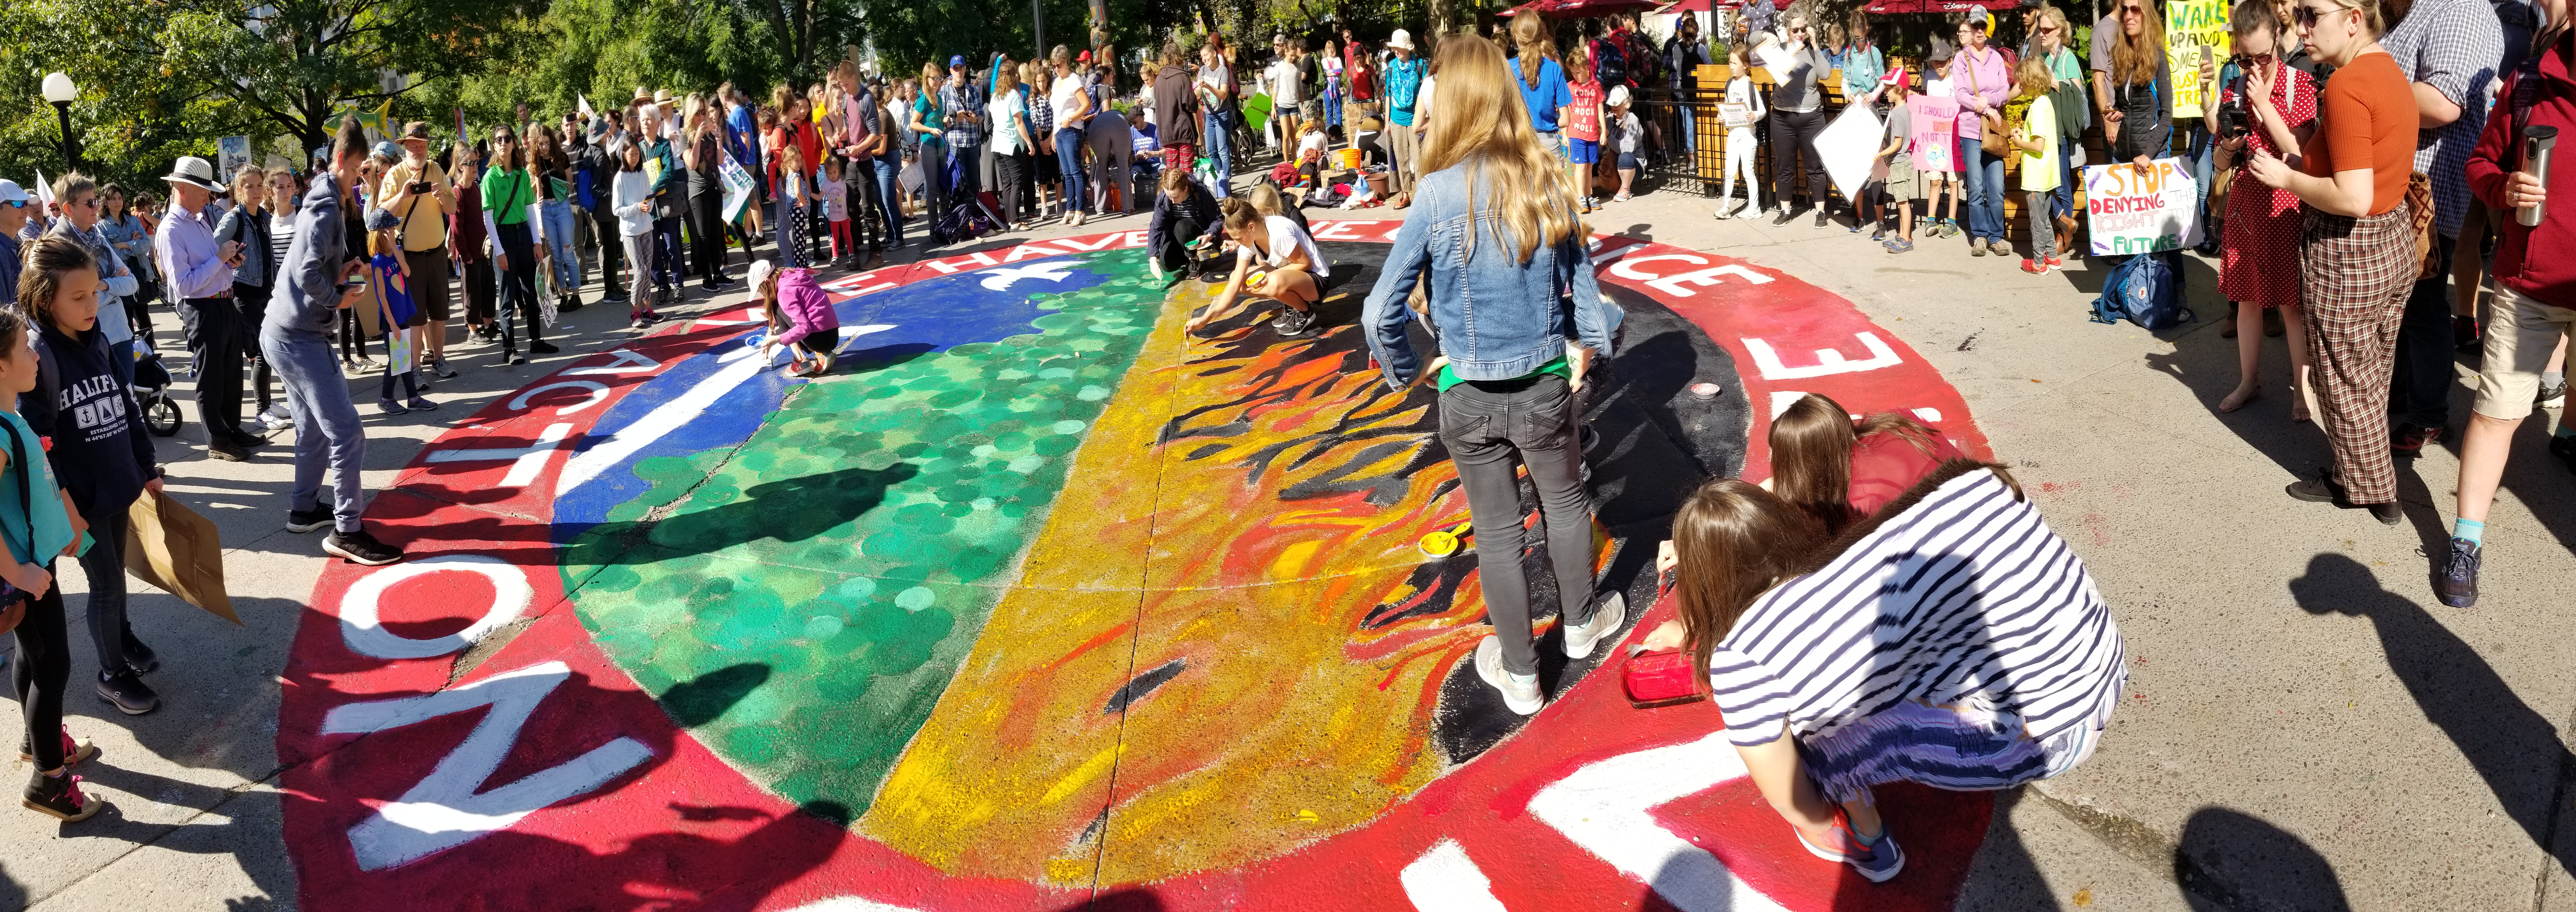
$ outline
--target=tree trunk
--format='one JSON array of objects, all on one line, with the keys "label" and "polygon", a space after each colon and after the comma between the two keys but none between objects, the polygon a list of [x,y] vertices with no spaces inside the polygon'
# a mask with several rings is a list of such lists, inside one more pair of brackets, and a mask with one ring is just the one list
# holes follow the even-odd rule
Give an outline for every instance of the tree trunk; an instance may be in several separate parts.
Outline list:
[{"label": "tree trunk", "polygon": [[1429,0],[1429,21],[1426,38],[1428,42],[1421,52],[1427,55],[1436,49],[1439,39],[1448,32],[1455,17],[1455,0]]}]

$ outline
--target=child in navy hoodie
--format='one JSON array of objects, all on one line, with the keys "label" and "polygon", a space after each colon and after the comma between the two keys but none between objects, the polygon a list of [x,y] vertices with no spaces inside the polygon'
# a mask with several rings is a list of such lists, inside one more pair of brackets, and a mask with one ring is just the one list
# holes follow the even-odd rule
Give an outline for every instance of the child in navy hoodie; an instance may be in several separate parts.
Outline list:
[{"label": "child in navy hoodie", "polygon": [[[159,698],[139,677],[157,667],[157,656],[136,638],[127,619],[126,571],[122,554],[130,507],[146,490],[159,495],[162,475],[132,394],[111,367],[109,343],[98,327],[96,288],[84,283],[48,283],[50,294],[22,298],[18,304],[36,326],[35,348],[41,370],[36,388],[20,396],[19,413],[47,446],[51,467],[96,541],[79,559],[89,581],[88,618],[101,669],[96,684],[98,696],[124,713],[138,715],[157,709]],[[47,237],[31,251],[30,263],[57,267],[78,260],[81,268],[94,268],[88,251],[66,237],[59,248]]]}]

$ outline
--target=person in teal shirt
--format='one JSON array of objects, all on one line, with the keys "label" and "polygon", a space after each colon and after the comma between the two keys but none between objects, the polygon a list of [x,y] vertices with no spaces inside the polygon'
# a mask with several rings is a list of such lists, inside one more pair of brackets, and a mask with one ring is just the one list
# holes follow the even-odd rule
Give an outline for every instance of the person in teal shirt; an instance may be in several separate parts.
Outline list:
[{"label": "person in teal shirt", "polygon": [[[20,664],[14,679],[29,736],[21,751],[33,758],[34,769],[24,793],[27,807],[65,821],[80,821],[96,814],[103,804],[85,795],[69,769],[95,755],[95,746],[72,739],[62,722],[63,696],[70,677],[70,650],[62,595],[52,573],[55,558],[80,551],[83,531],[68,495],[51,475],[40,439],[15,410],[19,396],[37,388],[40,367],[29,340],[27,320],[16,309],[0,308],[0,540],[5,540],[10,554],[0,565],[0,579],[8,583],[0,602],[24,602],[24,614],[15,629]],[[54,270],[42,279],[30,274],[22,284],[49,295],[57,284],[96,283],[94,267],[83,261],[77,269]]]}]

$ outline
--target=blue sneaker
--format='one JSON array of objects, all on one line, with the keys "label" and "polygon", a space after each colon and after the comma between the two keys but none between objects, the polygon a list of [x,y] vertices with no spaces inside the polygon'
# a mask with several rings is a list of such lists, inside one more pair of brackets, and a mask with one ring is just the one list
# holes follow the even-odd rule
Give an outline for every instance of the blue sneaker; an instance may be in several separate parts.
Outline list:
[{"label": "blue sneaker", "polygon": [[1883,832],[1874,844],[1865,845],[1852,830],[1844,812],[1837,807],[1833,826],[1825,833],[1826,844],[1821,844],[1800,828],[1793,826],[1802,846],[1817,857],[1830,861],[1849,864],[1864,878],[1874,883],[1884,882],[1899,874],[1904,864],[1904,854],[1889,832]]}]

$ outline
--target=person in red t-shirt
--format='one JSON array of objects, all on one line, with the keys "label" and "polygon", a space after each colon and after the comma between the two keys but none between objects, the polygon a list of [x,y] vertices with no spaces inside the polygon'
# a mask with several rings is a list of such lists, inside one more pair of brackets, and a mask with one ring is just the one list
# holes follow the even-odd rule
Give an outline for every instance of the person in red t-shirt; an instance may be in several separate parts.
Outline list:
[{"label": "person in red t-shirt", "polygon": [[1570,175],[1578,190],[1582,211],[1591,213],[1596,207],[1594,196],[1594,166],[1599,160],[1604,86],[1597,80],[1589,44],[1577,44],[1571,50],[1568,65],[1571,104],[1560,110],[1559,122],[1567,139],[1566,155]]},{"label": "person in red t-shirt", "polygon": [[1878,413],[1855,422],[1848,411],[1828,397],[1808,393],[1774,419],[1769,435],[1773,476],[1764,486],[1818,521],[1827,534],[1836,534],[1852,523],[1870,518],[1950,460],[1966,456],[1933,428],[1901,413]]}]

